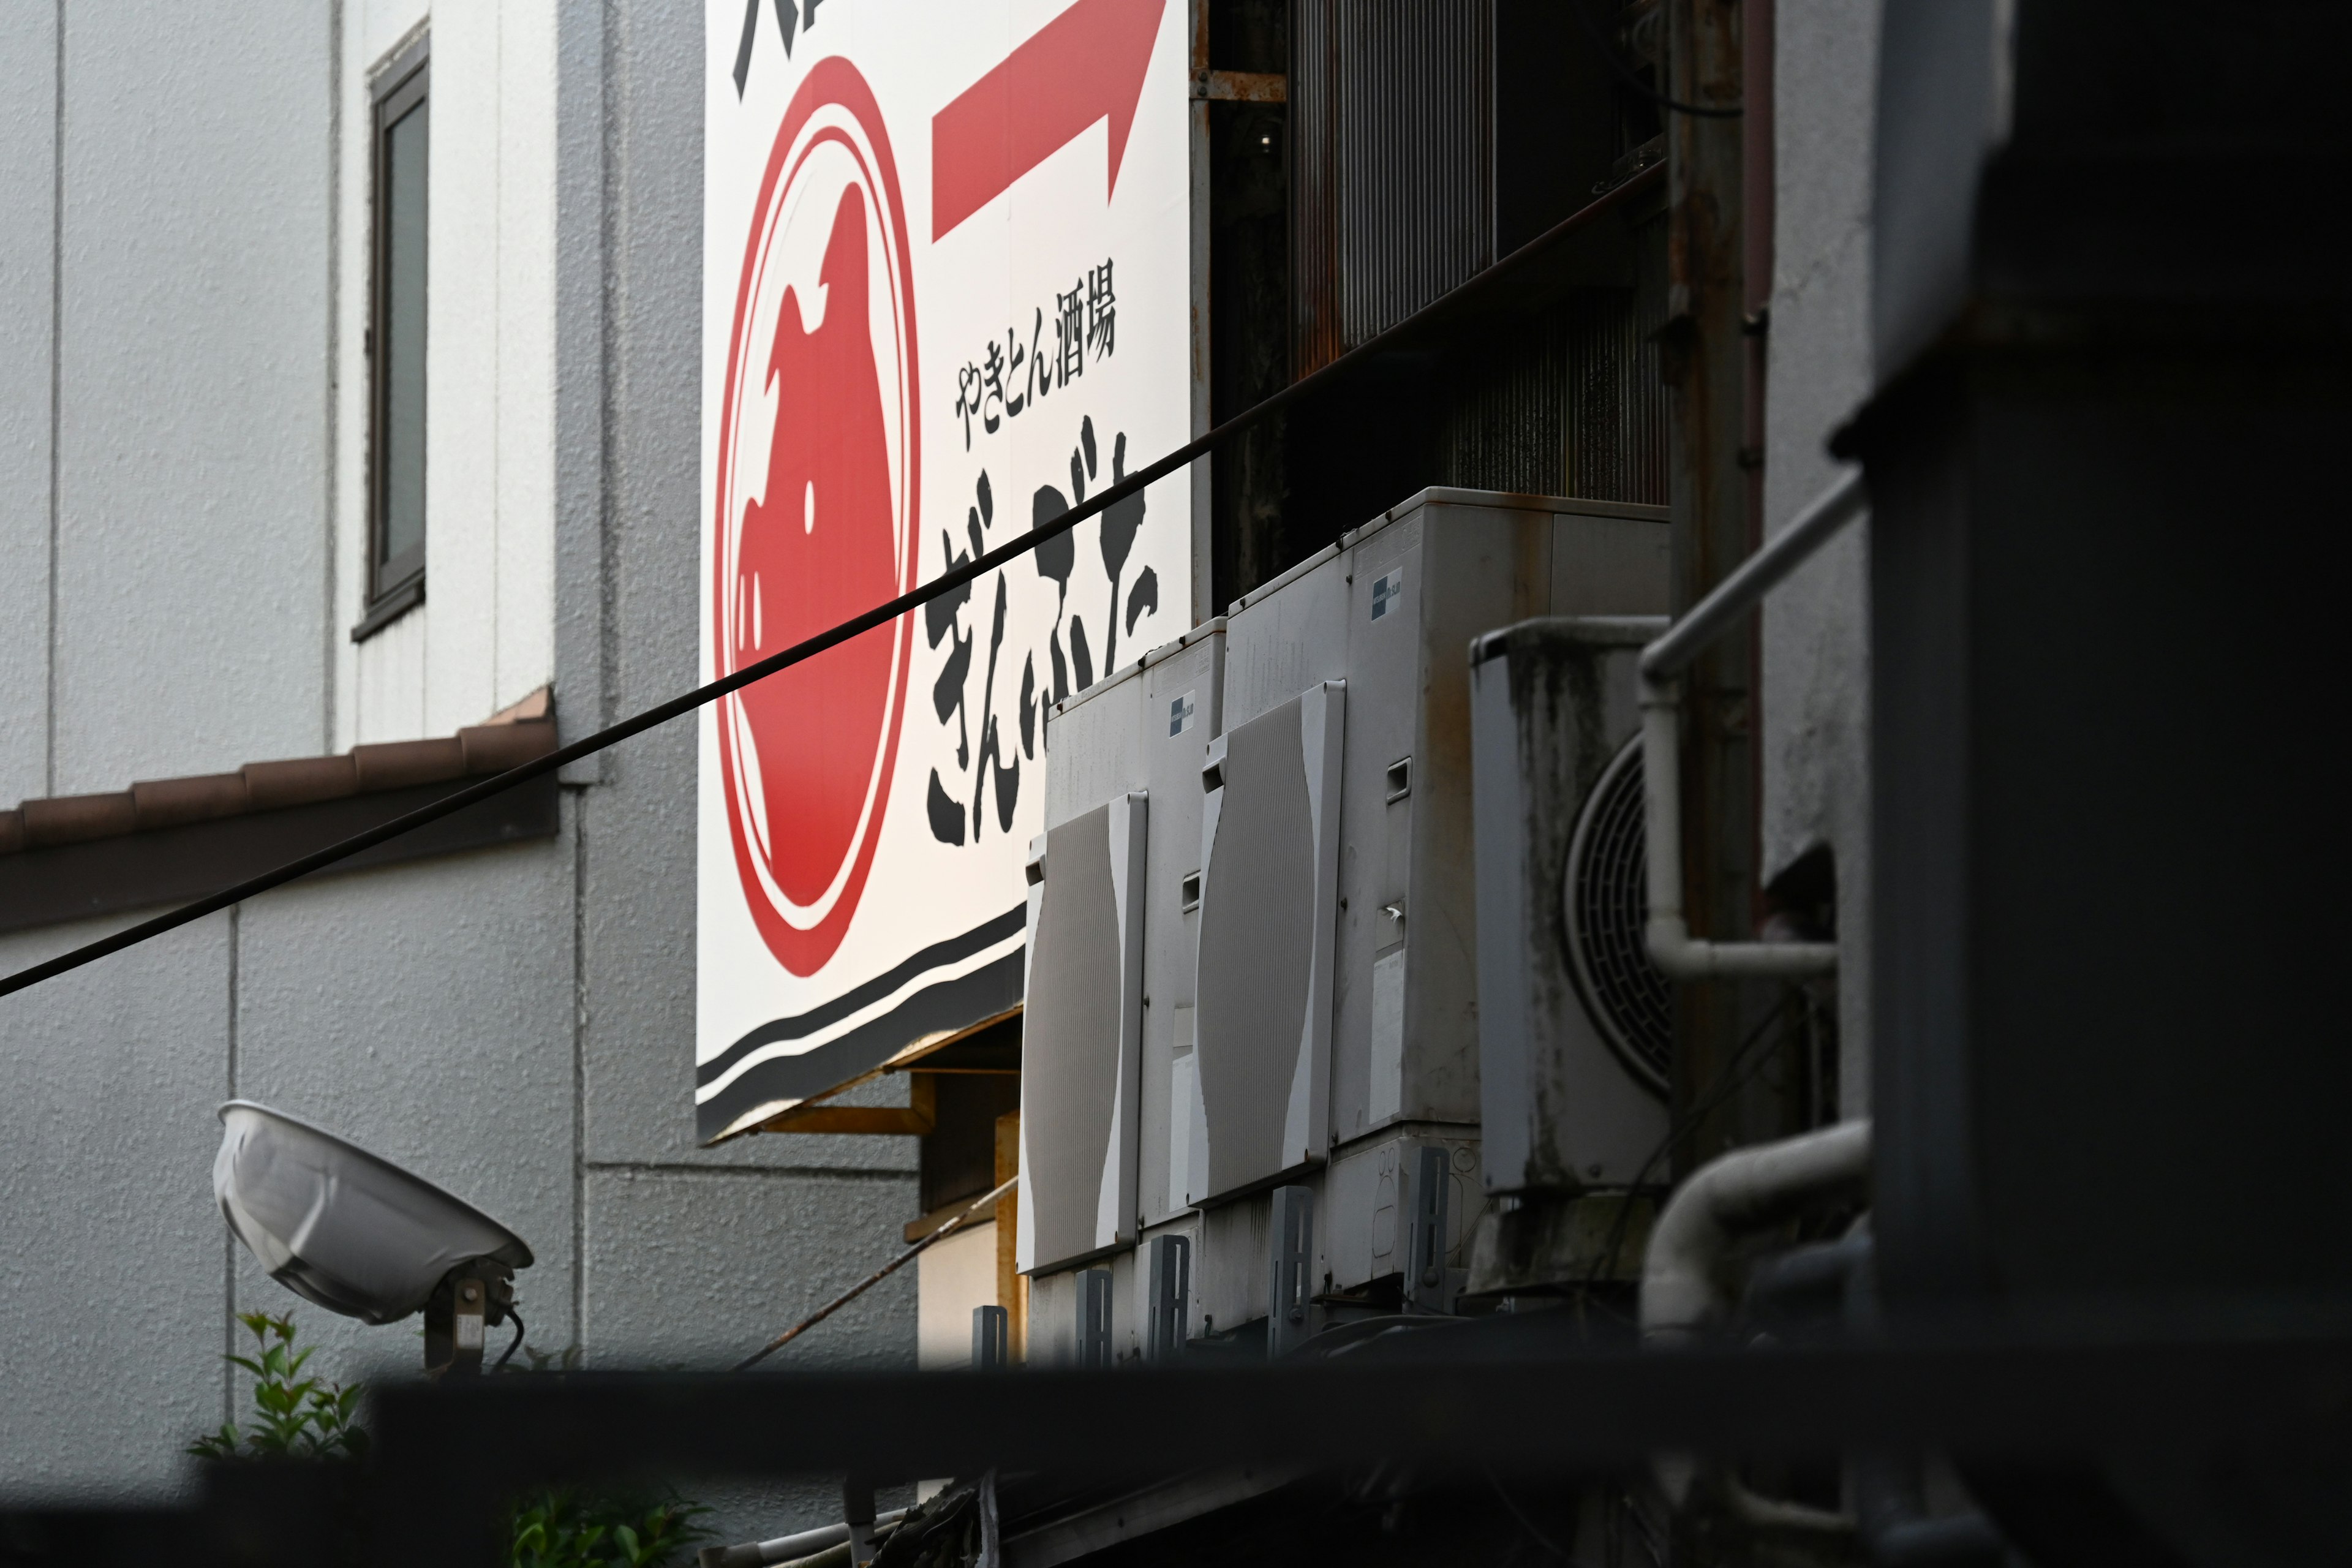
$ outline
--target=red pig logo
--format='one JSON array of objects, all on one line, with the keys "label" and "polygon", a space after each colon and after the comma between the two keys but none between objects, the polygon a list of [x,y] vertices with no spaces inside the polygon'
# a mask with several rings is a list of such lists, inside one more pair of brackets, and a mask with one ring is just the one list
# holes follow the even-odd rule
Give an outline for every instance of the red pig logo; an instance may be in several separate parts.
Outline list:
[{"label": "red pig logo", "polygon": [[[738,300],[721,431],[714,634],[720,674],[751,665],[908,589],[915,573],[917,438],[912,311],[902,216],[882,124],[862,79],[845,61],[826,60],[803,83],[780,131],[755,218]],[[837,949],[858,903],[886,812],[911,648],[911,626],[903,617],[730,695],[719,714],[722,773],[739,878],[754,920],[775,958],[795,974],[815,973]],[[814,289],[786,284],[762,351],[755,328],[761,277],[778,259],[789,224],[827,223]],[[740,500],[730,461],[741,420],[760,418],[767,396],[774,400],[764,478],[757,494]],[[829,145],[850,150],[857,172],[830,202],[820,199],[842,165],[836,155],[800,191],[813,152]],[[877,272],[887,293],[892,331],[876,331]],[[904,426],[894,455],[891,415]]]}]

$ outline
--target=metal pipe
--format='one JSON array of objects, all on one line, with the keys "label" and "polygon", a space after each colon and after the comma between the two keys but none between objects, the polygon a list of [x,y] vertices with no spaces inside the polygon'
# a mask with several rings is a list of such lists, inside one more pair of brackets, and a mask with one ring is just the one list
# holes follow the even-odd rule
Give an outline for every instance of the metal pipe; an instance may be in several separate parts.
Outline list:
[{"label": "metal pipe", "polygon": [[1681,672],[1759,600],[1864,509],[1868,499],[1861,468],[1850,469],[1675,622],[1670,630],[1646,649],[1640,663],[1643,676],[1660,680]]},{"label": "metal pipe", "polygon": [[[845,1522],[836,1522],[772,1540],[702,1549],[698,1554],[698,1568],[758,1568],[791,1562],[848,1542],[850,1527]],[[898,1524],[908,1510],[902,1509],[880,1513],[873,1523],[877,1534]]]},{"label": "metal pipe", "polygon": [[[1639,1328],[1644,1347],[1669,1348],[1695,1344],[1728,1314],[1729,1300],[1717,1280],[1720,1265],[1738,1236],[1778,1222],[1809,1201],[1863,1187],[1869,1168],[1870,1122],[1844,1123],[1773,1143],[1735,1151],[1703,1166],[1674,1194],[1654,1226],[1646,1249],[1639,1297]],[[1653,1466],[1661,1490],[1678,1510],[1702,1491],[1752,1532],[1804,1536],[1853,1532],[1853,1521],[1842,1515],[1753,1495],[1732,1475],[1686,1453],[1670,1453],[1657,1456]]]},{"label": "metal pipe", "polygon": [[1838,963],[1835,943],[1791,942],[1718,942],[1690,938],[1683,905],[1679,761],[1680,698],[1678,679],[1657,681],[1645,677],[1641,680],[1648,906],[1644,942],[1654,963],[1670,978],[1685,981],[1736,978],[1803,978],[1833,973]]},{"label": "metal pipe", "polygon": [[1838,967],[1835,943],[1775,942],[1717,942],[1690,937],[1684,905],[1679,776],[1680,672],[1863,509],[1866,496],[1860,469],[1847,473],[1647,647],[1640,658],[1648,905],[1645,942],[1654,963],[1672,979],[1801,978],[1832,973]]},{"label": "metal pipe", "polygon": [[1645,1346],[1689,1344],[1726,1315],[1729,1303],[1717,1280],[1717,1269],[1731,1242],[1739,1235],[1777,1222],[1808,1201],[1862,1189],[1869,1173],[1871,1122],[1857,1120],[1769,1144],[1734,1151],[1702,1167],[1674,1194],[1653,1227],[1644,1259],[1639,1300],[1640,1331]]}]

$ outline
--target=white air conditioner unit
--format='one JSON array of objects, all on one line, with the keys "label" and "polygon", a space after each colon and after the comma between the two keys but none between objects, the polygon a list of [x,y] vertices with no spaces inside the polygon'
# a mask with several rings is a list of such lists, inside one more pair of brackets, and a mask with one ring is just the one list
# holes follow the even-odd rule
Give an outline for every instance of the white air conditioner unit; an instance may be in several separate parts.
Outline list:
[{"label": "white air conditioner unit", "polygon": [[[1534,615],[1633,616],[1663,612],[1668,591],[1668,532],[1663,509],[1442,489],[1426,491],[1241,600],[1227,617],[1226,766],[1210,773],[1219,845],[1210,865],[1200,944],[1202,1119],[1209,1176],[1192,1201],[1223,1205],[1281,1181],[1314,1188],[1315,1276],[1339,1296],[1402,1278],[1411,1300],[1433,1300],[1407,1257],[1416,1212],[1444,1225],[1452,1273],[1482,1189],[1477,894],[1467,647],[1482,632]],[[1310,861],[1299,834],[1241,849],[1246,897],[1218,899],[1227,823],[1241,805],[1254,823],[1283,816],[1328,831],[1328,781],[1308,788],[1304,699],[1314,690],[1344,695],[1344,722],[1317,731],[1338,749],[1337,848]],[[1204,1226],[1193,1267],[1203,1314],[1223,1324],[1266,1309],[1255,1256],[1261,1223]],[[1273,1037],[1296,1037],[1268,1018],[1316,987],[1315,972],[1291,952],[1320,909],[1332,916],[1328,1061],[1276,1053]],[[1234,760],[1260,726],[1301,763],[1253,778]],[[1276,1141],[1270,1132],[1278,1110],[1288,1134],[1294,1082],[1310,1100],[1319,1076],[1328,1086],[1324,1124]],[[1251,1026],[1227,1035],[1213,1009],[1221,994]],[[1223,1092],[1212,1079],[1227,1047],[1244,1060]],[[1270,792],[1264,804],[1241,799],[1254,787]]]},{"label": "white air conditioner unit", "polygon": [[1146,847],[1150,810],[1138,760],[1143,685],[1138,667],[1130,666],[1048,710],[1046,754],[1064,750],[1067,760],[1047,765],[1045,832],[1034,840],[1026,865],[1028,910],[1016,1260],[1024,1272],[1063,1267],[1133,1242],[1135,1236],[1135,1151],[1142,994]]},{"label": "white air conditioner unit", "polygon": [[1475,773],[1479,1004],[1485,1185],[1495,1194],[1621,1187],[1664,1174],[1653,1163],[1666,1131],[1672,993],[1644,947],[1644,828],[1636,665],[1641,646],[1664,630],[1664,618],[1534,618],[1479,638],[1469,652]]},{"label": "white air conditioner unit", "polygon": [[[1032,1272],[1031,1349],[1037,1361],[1075,1358],[1103,1287],[1082,1270],[1109,1269],[1115,1355],[1142,1353],[1146,1324],[1176,1319],[1129,1246],[1183,1237],[1182,1257],[1161,1246],[1161,1294],[1181,1272],[1185,1338],[1254,1335],[1279,1290],[1312,1281],[1308,1330],[1335,1311],[1447,1309],[1457,1289],[1487,1182],[1481,1141],[1479,806],[1473,795],[1470,643],[1483,633],[1535,616],[1655,616],[1666,607],[1668,556],[1664,509],[1431,489],[1240,600],[1228,617],[1054,709],[1024,1072],[1024,1267]],[[1066,965],[1056,946],[1059,865],[1078,858],[1076,824],[1086,818],[1088,894],[1069,891],[1071,920],[1107,926],[1113,801],[1143,826],[1140,968],[1133,1005],[1137,1093],[1126,1100],[1099,1088],[1128,1034],[1110,1025],[1107,974],[1127,972],[1100,932],[1069,942],[1100,955]],[[1107,1115],[1137,1115],[1132,1205],[1118,1223]],[[1268,1345],[1295,1344],[1301,1325],[1288,1320]]]},{"label": "white air conditioner unit", "polygon": [[[1187,1216],[1180,1192],[1171,1203],[1171,1103],[1190,1064],[1194,928],[1201,884],[1201,765],[1222,710],[1223,619],[1209,622],[1048,710],[1045,834],[1033,844],[1029,867],[1031,941],[1024,1021],[1019,1268],[1033,1275],[1033,1356],[1050,1361],[1064,1325],[1053,1309],[1061,1271],[1118,1252],[1108,1266],[1125,1273],[1126,1255],[1144,1226]],[[1122,1348],[1135,1331],[1130,1311],[1114,1310],[1113,1328]]]},{"label": "white air conditioner unit", "polygon": [[1189,1106],[1197,1100],[1197,1000],[1194,993],[1199,921],[1204,881],[1202,771],[1211,748],[1221,739],[1226,623],[1220,616],[1144,660],[1144,773],[1155,801],[1147,873],[1147,931],[1139,1157],[1140,1224],[1147,1229],[1188,1217],[1195,1163]]},{"label": "white air conditioner unit", "polygon": [[1186,1201],[1196,1205],[1256,1187],[1322,1160],[1328,1152],[1333,931],[1346,688],[1336,680],[1317,685],[1232,728],[1211,746],[1202,768],[1202,869],[1193,1071],[1179,1068],[1175,1110],[1188,1146]]}]

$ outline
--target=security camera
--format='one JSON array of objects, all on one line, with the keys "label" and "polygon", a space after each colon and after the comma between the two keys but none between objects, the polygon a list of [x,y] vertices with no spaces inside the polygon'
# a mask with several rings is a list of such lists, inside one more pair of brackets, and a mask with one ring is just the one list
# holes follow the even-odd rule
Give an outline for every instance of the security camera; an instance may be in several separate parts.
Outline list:
[{"label": "security camera", "polygon": [[512,1272],[534,1262],[530,1249],[514,1232],[444,1189],[320,1128],[254,1102],[238,1100],[219,1107],[226,1132],[213,1169],[215,1196],[230,1228],[277,1281],[323,1308],[373,1324],[388,1324],[425,1310],[427,1374],[478,1371],[487,1331],[512,1318],[520,1334],[522,1320],[513,1306]]}]

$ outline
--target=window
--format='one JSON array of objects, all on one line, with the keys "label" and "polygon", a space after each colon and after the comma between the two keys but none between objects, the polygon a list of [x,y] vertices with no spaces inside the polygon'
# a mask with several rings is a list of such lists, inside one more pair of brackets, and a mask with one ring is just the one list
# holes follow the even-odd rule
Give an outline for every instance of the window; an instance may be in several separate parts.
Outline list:
[{"label": "window", "polygon": [[369,552],[366,614],[352,636],[359,641],[424,601],[425,556],[425,442],[429,108],[425,47],[420,39],[379,77],[373,118],[372,320],[367,341],[370,375]]}]

